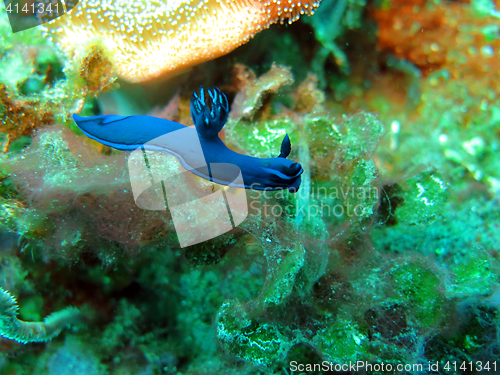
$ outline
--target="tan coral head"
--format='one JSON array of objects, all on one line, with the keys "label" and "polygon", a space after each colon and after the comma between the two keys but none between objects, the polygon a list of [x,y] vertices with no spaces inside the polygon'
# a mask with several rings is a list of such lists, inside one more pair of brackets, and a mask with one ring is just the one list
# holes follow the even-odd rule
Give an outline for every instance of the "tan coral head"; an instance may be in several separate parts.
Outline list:
[{"label": "tan coral head", "polygon": [[164,75],[174,74],[184,69],[226,54],[245,43],[257,33],[277,22],[293,22],[303,14],[312,14],[319,4],[320,0],[169,0],[81,0],[70,13],[46,24],[47,33],[56,40],[62,49],[71,54],[76,48],[98,42],[103,44],[111,53],[118,73],[122,78],[134,82],[149,81]]}]

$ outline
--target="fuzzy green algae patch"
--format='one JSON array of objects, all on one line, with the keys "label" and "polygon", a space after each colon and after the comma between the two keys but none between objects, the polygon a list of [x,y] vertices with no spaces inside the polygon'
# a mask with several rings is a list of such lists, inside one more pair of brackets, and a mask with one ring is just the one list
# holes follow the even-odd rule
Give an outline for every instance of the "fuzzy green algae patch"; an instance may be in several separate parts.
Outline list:
[{"label": "fuzzy green algae patch", "polygon": [[358,325],[347,319],[339,317],[334,322],[329,324],[328,327],[320,331],[312,341],[312,345],[322,353],[329,361],[339,363],[348,363],[350,360],[354,362],[359,359],[365,358],[368,348],[367,336],[360,332]]},{"label": "fuzzy green algae patch", "polygon": [[399,197],[402,201],[395,214],[396,220],[400,221],[404,223],[415,224],[423,223],[440,214],[443,210],[448,197],[448,187],[438,172],[433,170],[429,170],[416,175],[399,184],[401,188],[402,192]]},{"label": "fuzzy green algae patch", "polygon": [[[36,27],[19,33],[12,33],[12,32],[3,1],[0,5],[0,82],[4,83],[10,90],[17,93],[20,88],[22,83],[29,79],[33,85],[42,78],[42,75],[38,75],[39,72],[34,73],[37,66],[42,66],[57,61],[55,50],[50,48],[50,43],[47,39],[43,37],[41,29]],[[36,49],[44,46],[44,53],[38,55],[34,60],[31,56]]]},{"label": "fuzzy green algae patch", "polygon": [[444,318],[443,312],[444,298],[440,289],[441,285],[441,280],[432,270],[416,262],[408,262],[402,265],[397,266],[391,271],[390,276],[394,290],[397,294],[396,298],[408,306],[410,313],[416,319],[415,323],[423,327],[430,328],[439,324]]},{"label": "fuzzy green algae patch", "polygon": [[475,294],[486,294],[491,292],[493,286],[497,283],[499,278],[498,275],[493,272],[494,269],[499,267],[495,260],[490,257],[485,251],[480,251],[476,250],[476,257],[471,257],[462,263],[451,268],[451,271],[454,276],[453,280],[453,284],[451,288],[451,293],[461,296],[465,296]]},{"label": "fuzzy green algae patch", "polygon": [[295,123],[290,119],[286,118],[262,121],[257,121],[250,124],[242,123],[237,125],[237,129],[230,131],[231,136],[230,141],[239,148],[251,153],[252,156],[259,157],[276,157],[280,152],[281,143],[286,134],[289,135],[292,145],[292,152],[295,146],[298,142],[298,138],[295,138]]},{"label": "fuzzy green algae patch", "polygon": [[216,318],[217,332],[218,338],[226,350],[237,357],[257,364],[270,365],[284,357],[291,346],[285,339],[281,332],[275,326],[264,323],[259,323],[251,319],[240,304],[235,301],[228,301],[223,304]]}]

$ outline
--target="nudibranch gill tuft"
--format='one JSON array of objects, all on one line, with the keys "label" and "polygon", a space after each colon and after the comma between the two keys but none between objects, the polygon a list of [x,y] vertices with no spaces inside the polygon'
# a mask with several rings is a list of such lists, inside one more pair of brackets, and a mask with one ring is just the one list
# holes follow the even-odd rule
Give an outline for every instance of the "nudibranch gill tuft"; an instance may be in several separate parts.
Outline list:
[{"label": "nudibranch gill tuft", "polygon": [[227,54],[248,41],[256,34],[274,23],[287,21],[291,23],[304,14],[313,14],[321,0],[148,0],[79,0],[71,11],[54,20],[44,24],[46,31],[69,56],[73,56],[73,51],[98,42],[110,51],[110,56],[120,77],[132,82],[151,81],[161,76],[175,75],[185,69]]},{"label": "nudibranch gill tuft", "polygon": [[[279,156],[275,158],[257,158],[238,153],[228,148],[218,136],[227,119],[229,106],[226,96],[217,88],[205,88],[201,87],[198,92],[194,92],[191,101],[191,113],[195,128],[185,126],[175,122],[150,116],[125,116],[111,115],[84,117],[74,114],[73,119],[87,136],[105,145],[124,151],[133,151],[142,146],[146,150],[167,152],[177,156],[185,168],[198,176],[220,184],[258,190],[276,190],[287,189],[291,192],[297,192],[300,186],[303,169],[300,164],[287,159],[291,150],[291,143],[287,134],[283,139]],[[244,182],[243,186],[234,183],[235,177],[240,171]]]}]

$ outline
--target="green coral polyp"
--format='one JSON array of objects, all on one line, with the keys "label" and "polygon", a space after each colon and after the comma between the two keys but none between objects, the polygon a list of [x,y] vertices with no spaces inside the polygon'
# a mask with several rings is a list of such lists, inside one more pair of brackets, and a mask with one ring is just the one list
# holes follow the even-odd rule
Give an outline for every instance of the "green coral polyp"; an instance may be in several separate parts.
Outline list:
[{"label": "green coral polyp", "polygon": [[63,328],[73,326],[81,321],[81,315],[79,310],[75,307],[69,307],[58,312],[50,314],[41,322],[26,322],[17,318],[19,308],[15,299],[9,292],[0,287],[0,335],[8,339],[11,339],[24,344],[34,342],[43,342],[48,341],[55,337],[61,332]]}]

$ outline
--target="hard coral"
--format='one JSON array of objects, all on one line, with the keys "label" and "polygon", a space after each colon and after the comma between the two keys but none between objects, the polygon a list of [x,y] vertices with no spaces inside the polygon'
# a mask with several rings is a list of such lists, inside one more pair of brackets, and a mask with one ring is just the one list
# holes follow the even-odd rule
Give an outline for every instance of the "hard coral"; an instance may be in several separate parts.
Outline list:
[{"label": "hard coral", "polygon": [[157,0],[137,0],[131,3],[125,0],[110,2],[81,0],[70,13],[48,23],[47,31],[59,41],[61,47],[67,51],[74,51],[77,46],[85,46],[92,41],[99,41],[113,53],[116,66],[120,76],[130,81],[139,82],[151,80],[168,73],[172,73],[218,57],[226,54],[245,43],[257,33],[274,23],[287,21],[290,23],[298,19],[301,14],[312,14],[319,5],[319,1],[309,0],[301,1],[257,0],[218,0],[162,2]]}]

